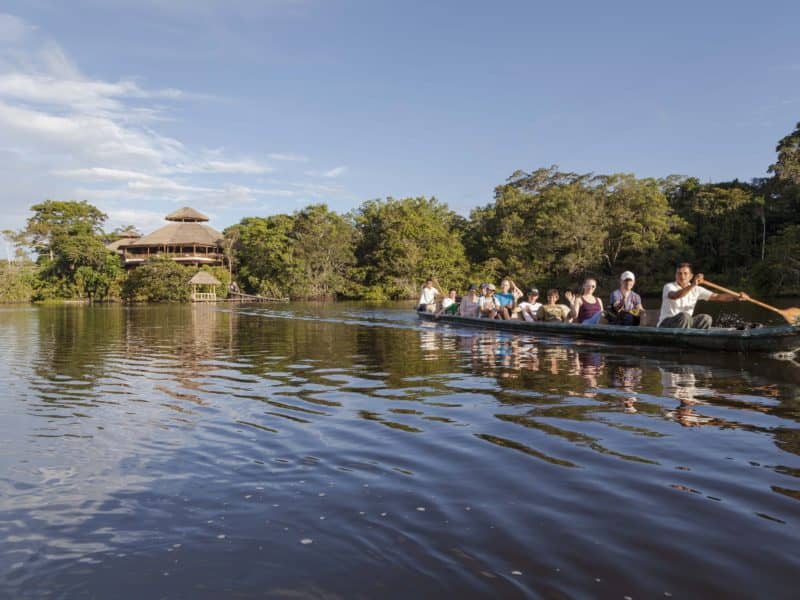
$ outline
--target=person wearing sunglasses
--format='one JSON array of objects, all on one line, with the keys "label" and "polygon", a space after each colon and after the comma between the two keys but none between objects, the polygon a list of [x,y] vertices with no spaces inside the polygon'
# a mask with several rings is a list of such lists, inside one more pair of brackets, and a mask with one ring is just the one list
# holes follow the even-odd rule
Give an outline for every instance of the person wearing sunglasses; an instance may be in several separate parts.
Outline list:
[{"label": "person wearing sunglasses", "polygon": [[570,291],[565,291],[565,297],[570,304],[572,311],[572,315],[574,322],[586,324],[598,324],[603,314],[603,305],[602,300],[594,295],[597,287],[597,281],[593,278],[587,278],[583,283],[581,295],[576,295]]}]

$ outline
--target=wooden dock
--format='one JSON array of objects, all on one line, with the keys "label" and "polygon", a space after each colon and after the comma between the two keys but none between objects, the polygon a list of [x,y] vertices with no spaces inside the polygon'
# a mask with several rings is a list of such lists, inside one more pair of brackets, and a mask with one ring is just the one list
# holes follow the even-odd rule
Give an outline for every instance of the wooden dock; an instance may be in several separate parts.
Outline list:
[{"label": "wooden dock", "polygon": [[277,298],[275,297],[267,297],[258,295],[248,294],[240,292],[230,292],[228,297],[224,301],[230,302],[249,303],[290,302],[288,297]]}]

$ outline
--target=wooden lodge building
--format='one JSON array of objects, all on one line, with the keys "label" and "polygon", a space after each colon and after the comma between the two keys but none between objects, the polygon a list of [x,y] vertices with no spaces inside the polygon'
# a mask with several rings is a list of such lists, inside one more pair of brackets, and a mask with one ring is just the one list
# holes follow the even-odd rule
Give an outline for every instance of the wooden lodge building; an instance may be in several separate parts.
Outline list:
[{"label": "wooden lodge building", "polygon": [[140,237],[124,237],[108,245],[109,249],[120,253],[125,268],[133,268],[156,256],[166,257],[184,265],[200,266],[205,265],[222,265],[224,256],[222,246],[223,234],[204,223],[209,220],[207,216],[189,207],[184,207],[164,217],[170,223],[151,233]]}]

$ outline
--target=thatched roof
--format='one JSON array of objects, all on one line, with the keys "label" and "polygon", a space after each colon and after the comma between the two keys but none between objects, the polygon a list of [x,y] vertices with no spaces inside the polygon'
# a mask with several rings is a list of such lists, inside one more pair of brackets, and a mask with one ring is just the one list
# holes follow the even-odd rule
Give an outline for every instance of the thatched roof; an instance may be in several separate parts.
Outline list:
[{"label": "thatched roof", "polygon": [[131,236],[126,236],[105,245],[107,249],[113,251],[119,250],[121,248],[130,245],[134,241],[140,237],[138,236],[133,237]]},{"label": "thatched roof", "polygon": [[177,245],[190,245],[195,244],[199,245],[212,246],[218,245],[224,238],[220,232],[205,224],[193,222],[182,222],[178,223],[171,223],[145,236],[130,242],[127,246],[131,247]]},{"label": "thatched roof", "polygon": [[204,222],[209,220],[209,218],[201,213],[190,207],[184,207],[167,215],[165,219],[169,221],[184,222]]},{"label": "thatched roof", "polygon": [[211,274],[205,271],[200,271],[192,277],[189,283],[195,285],[219,285],[222,283]]}]

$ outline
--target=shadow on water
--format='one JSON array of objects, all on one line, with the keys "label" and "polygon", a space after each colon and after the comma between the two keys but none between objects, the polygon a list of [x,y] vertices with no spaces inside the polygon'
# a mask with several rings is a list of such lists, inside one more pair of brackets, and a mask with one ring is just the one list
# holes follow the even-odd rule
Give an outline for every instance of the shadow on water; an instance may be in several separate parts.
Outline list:
[{"label": "shadow on water", "polygon": [[0,311],[0,370],[4,387],[0,410],[0,528],[5,542],[0,552],[3,596],[327,597],[422,596],[664,596],[793,596],[800,542],[800,368],[796,363],[731,355],[692,354],[585,344],[575,341],[421,325],[409,311],[352,304],[236,308],[207,306],[67,307]]}]

